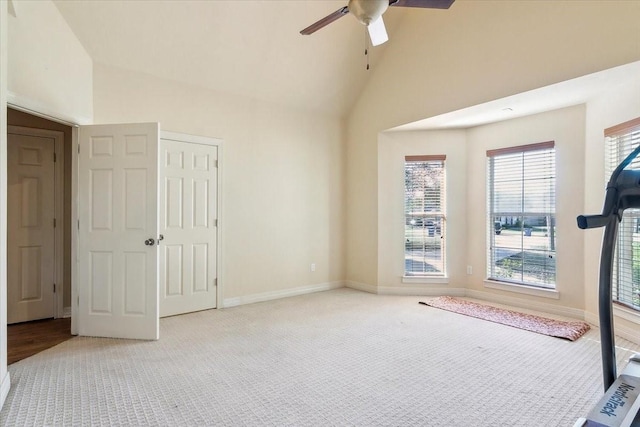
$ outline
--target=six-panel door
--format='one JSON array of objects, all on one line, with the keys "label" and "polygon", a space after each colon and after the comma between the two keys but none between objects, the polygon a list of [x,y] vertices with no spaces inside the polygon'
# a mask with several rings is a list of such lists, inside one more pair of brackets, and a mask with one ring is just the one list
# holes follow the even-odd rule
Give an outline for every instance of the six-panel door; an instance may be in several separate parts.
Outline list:
[{"label": "six-panel door", "polygon": [[207,309],[216,308],[217,200],[217,146],[161,139],[161,161],[160,232],[163,237],[160,246],[160,316],[167,316]]},{"label": "six-panel door", "polygon": [[154,243],[158,236],[158,161],[159,127],[157,123],[142,124],[82,126],[79,131],[79,158],[78,190],[79,194],[78,269],[79,320],[78,329],[80,335],[142,339],[159,339],[158,274],[158,246]]},{"label": "six-panel door", "polygon": [[55,211],[54,162],[54,140],[51,138],[9,133],[8,138],[8,236],[7,249],[8,253],[7,320],[8,324],[39,319],[54,317],[54,294],[53,289],[55,273],[54,258],[54,215]]}]

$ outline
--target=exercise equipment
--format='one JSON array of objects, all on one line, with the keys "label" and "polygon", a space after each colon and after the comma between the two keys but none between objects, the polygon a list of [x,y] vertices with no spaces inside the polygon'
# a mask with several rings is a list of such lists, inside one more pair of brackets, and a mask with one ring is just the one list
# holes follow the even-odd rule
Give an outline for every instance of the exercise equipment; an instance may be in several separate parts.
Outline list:
[{"label": "exercise equipment", "polygon": [[640,153],[640,145],[628,155],[614,170],[607,185],[603,209],[601,215],[581,215],[577,217],[578,227],[582,229],[605,227],[600,259],[599,282],[599,315],[603,379],[605,394],[586,417],[578,420],[573,427],[625,427],[629,426],[640,427],[640,354],[633,355],[621,375],[617,376],[613,319],[612,287],[613,277],[614,254],[619,225],[624,211],[630,208],[640,208],[640,170],[625,169]]}]

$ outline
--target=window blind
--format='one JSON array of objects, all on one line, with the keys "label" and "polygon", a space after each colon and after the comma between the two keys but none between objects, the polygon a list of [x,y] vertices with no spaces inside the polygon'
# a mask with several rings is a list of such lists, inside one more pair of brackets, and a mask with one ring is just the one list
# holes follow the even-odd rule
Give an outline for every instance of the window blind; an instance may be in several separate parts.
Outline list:
[{"label": "window blind", "polygon": [[547,288],[555,288],[556,270],[555,171],[555,143],[551,141],[542,143],[487,151],[488,178],[487,183],[487,234],[488,238],[487,275],[490,279]]},{"label": "window blind", "polygon": [[[613,280],[613,300],[636,310],[640,310],[640,209],[626,209],[619,227],[614,259]],[[605,177],[607,181],[618,164],[640,144],[640,118],[639,118],[605,130],[605,145],[606,149],[605,160]],[[636,157],[629,166],[628,164],[627,169],[640,169],[640,161]]]},{"label": "window blind", "polygon": [[444,213],[445,209],[445,156],[406,156],[405,161],[405,276],[424,276],[429,275],[440,276],[444,275],[445,269],[444,241],[445,219]]}]

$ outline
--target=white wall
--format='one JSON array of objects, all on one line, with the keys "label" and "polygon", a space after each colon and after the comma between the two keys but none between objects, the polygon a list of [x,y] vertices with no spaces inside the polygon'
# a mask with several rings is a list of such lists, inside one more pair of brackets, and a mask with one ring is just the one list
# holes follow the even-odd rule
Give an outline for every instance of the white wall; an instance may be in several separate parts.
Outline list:
[{"label": "white wall", "polygon": [[[466,247],[467,228],[466,223],[467,200],[466,195],[466,132],[462,130],[414,132],[388,132],[380,134],[378,149],[378,292],[406,292],[414,294],[445,294],[458,291],[466,285],[466,251],[460,249]],[[446,269],[449,284],[438,283],[414,285],[401,283],[404,272],[404,158],[408,155],[442,155],[446,155],[446,180],[445,184],[446,204],[446,230],[445,235]]]},{"label": "white wall", "polygon": [[[467,288],[472,291],[488,293],[510,298],[524,298],[531,302],[530,306],[551,304],[582,310],[584,289],[583,268],[584,231],[577,228],[576,217],[583,213],[584,193],[581,189],[584,181],[585,106],[582,105],[473,128],[468,131],[467,172],[467,206],[476,208],[468,210],[466,218],[468,231],[467,236],[466,254],[469,265],[473,267],[473,274],[469,277]],[[506,291],[485,288],[487,227],[486,204],[486,185],[487,179],[486,150],[555,140],[556,154],[556,224],[558,232],[556,252],[556,288],[559,293],[559,299],[551,299],[539,296],[525,296]]]},{"label": "white wall", "polygon": [[[221,138],[224,142],[223,175],[223,220],[220,226],[224,234],[223,286],[224,300],[233,304],[250,301],[265,293],[285,294],[291,289],[319,285],[339,286],[344,276],[344,125],[339,119],[210,91],[100,64],[94,64],[94,110],[96,123],[160,121],[163,130]],[[310,263],[316,263],[316,272],[310,272]]]},{"label": "white wall", "polygon": [[0,196],[0,409],[4,403],[10,388],[10,377],[7,367],[7,278],[7,253],[6,249],[7,237],[7,229],[6,225],[7,215],[6,205],[7,171],[7,127],[6,123],[7,111],[6,103],[7,85],[7,50],[8,46],[7,29],[7,2],[0,0],[0,117],[3,117],[0,121],[0,187],[1,191]]},{"label": "white wall", "polygon": [[10,15],[8,19],[9,44],[8,55],[9,72],[8,77],[9,102],[76,123],[90,123],[92,116],[92,60],[86,52],[52,2],[48,0],[40,1],[13,1],[12,5],[16,15]]},{"label": "white wall", "polygon": [[378,255],[378,133],[395,126],[453,111],[634,61],[640,59],[637,19],[640,14],[640,2],[612,1],[561,1],[555,2],[521,1],[506,2],[502,1],[455,2],[451,10],[409,15],[390,37],[383,59],[372,71],[371,79],[349,117],[347,133],[347,197],[349,201],[347,224],[347,280],[377,286]]}]

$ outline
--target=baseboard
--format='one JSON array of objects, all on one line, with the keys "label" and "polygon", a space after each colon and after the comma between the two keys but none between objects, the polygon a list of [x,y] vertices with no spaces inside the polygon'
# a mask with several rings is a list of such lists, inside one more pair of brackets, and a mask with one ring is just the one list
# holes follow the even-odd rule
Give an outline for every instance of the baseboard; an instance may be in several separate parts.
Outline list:
[{"label": "baseboard", "polygon": [[585,314],[584,310],[544,303],[527,299],[517,298],[468,289],[466,290],[465,296],[477,299],[500,304],[543,312],[581,320],[585,320]]},{"label": "baseboard", "polygon": [[415,296],[456,296],[461,297],[465,296],[465,288],[451,288],[446,286],[424,285],[419,285],[415,286],[378,286],[378,294],[383,295]]},{"label": "baseboard", "polygon": [[63,310],[63,318],[70,318],[72,315],[71,306],[67,307],[64,307]]},{"label": "baseboard", "polygon": [[[640,344],[640,330],[638,330],[638,325],[640,325],[640,315],[632,310],[615,305],[613,306],[614,326],[614,332],[616,336],[623,338],[637,344]],[[599,324],[599,317],[598,313],[593,313],[587,312],[585,315],[585,320],[589,323],[598,326]]]},{"label": "baseboard", "polygon": [[345,286],[345,282],[341,281],[334,281],[336,282],[331,282],[309,285],[293,288],[283,290],[273,291],[233,298],[227,298],[223,300],[222,308],[228,308],[248,304],[267,301],[301,295],[341,288]]},{"label": "baseboard", "polygon": [[352,289],[375,294],[384,295],[413,296],[440,296],[444,295],[451,296],[465,296],[465,288],[451,288],[445,285],[439,284],[419,284],[412,286],[402,285],[404,286],[376,286],[360,282],[350,281],[346,281],[345,286]]},{"label": "baseboard", "polygon": [[348,280],[343,283],[345,283],[345,287],[352,289],[370,293],[375,294],[379,293],[378,292],[378,287],[369,284],[358,282]]},{"label": "baseboard", "polygon": [[615,325],[614,332],[616,336],[620,337],[637,344],[640,343],[640,331],[633,328],[628,327],[624,325]]},{"label": "baseboard", "polygon": [[588,323],[592,325],[597,326],[599,325],[599,318],[598,314],[587,312],[585,312],[584,320]]},{"label": "baseboard", "polygon": [[2,408],[5,402],[5,401],[10,389],[10,374],[11,373],[7,372],[0,385],[0,409]]}]

